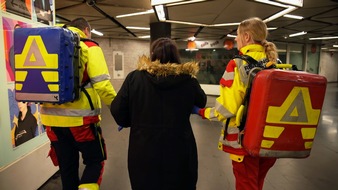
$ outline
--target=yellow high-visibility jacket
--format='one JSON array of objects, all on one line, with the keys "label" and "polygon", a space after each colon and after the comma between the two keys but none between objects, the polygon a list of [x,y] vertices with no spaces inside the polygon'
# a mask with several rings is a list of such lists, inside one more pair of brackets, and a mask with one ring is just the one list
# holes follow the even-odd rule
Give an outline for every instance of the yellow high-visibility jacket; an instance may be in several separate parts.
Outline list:
[{"label": "yellow high-visibility jacket", "polygon": [[[211,108],[206,108],[202,110],[201,115],[210,120],[217,120],[223,122],[223,127],[222,129],[218,147],[219,149],[229,153],[232,160],[239,162],[243,161],[244,156],[248,154],[241,145],[239,141],[240,134],[239,136],[240,131],[236,123],[236,119],[238,110],[242,104],[246,91],[248,80],[248,76],[243,67],[248,63],[241,59],[232,59],[228,64],[224,73],[220,81],[220,96],[216,100],[215,107]],[[266,58],[266,55],[263,46],[256,44],[252,44],[244,47],[240,49],[240,54],[248,55],[258,61]],[[228,127],[226,127],[226,123],[229,118]]]},{"label": "yellow high-visibility jacket", "polygon": [[[84,87],[88,93],[93,104],[93,110],[91,107],[88,99],[83,91],[81,89],[79,99],[72,102],[65,103],[60,105],[49,103],[43,103],[41,106],[41,118],[42,124],[46,126],[67,127],[73,127],[85,125],[92,123],[98,123],[101,119],[100,115],[101,113],[101,102],[100,98],[102,99],[103,103],[109,106],[116,95],[116,93],[110,81],[110,77],[102,49],[93,41],[81,41],[80,44],[81,48],[80,57],[80,63],[81,65],[79,70],[81,83],[84,83],[89,77],[90,82]],[[86,38],[86,36],[80,29],[73,27],[66,27],[74,32],[78,33],[81,38]]]}]

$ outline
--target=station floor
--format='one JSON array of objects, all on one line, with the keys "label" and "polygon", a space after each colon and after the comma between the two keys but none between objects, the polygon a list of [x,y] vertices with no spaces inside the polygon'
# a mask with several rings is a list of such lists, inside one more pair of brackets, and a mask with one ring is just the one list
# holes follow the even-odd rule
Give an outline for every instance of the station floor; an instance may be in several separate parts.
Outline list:
[{"label": "station floor", "polygon": [[[275,165],[269,172],[266,178],[263,190],[331,190],[338,189],[338,83],[328,83],[322,112],[311,153],[310,157],[303,159],[294,159],[284,158],[278,159]],[[202,119],[198,116],[192,114],[191,121],[198,147],[199,169],[199,176],[197,186],[197,190],[235,190],[234,180],[231,162],[228,154],[218,150],[217,147],[219,135],[221,128],[219,122],[212,122]],[[103,131],[108,153],[108,159],[106,163],[101,186],[101,190],[131,190],[127,167],[127,153],[129,133],[129,129],[124,129],[120,132],[117,131],[117,126],[108,109],[104,107],[102,118]],[[37,190],[57,190],[61,189],[61,183],[59,174],[57,173]],[[209,96],[207,106],[214,106],[215,97]]]}]

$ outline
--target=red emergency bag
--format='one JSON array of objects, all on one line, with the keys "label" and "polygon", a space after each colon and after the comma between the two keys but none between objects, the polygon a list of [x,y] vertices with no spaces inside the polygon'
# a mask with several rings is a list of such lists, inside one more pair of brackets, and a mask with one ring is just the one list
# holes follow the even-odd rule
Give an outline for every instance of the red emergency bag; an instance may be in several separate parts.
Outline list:
[{"label": "red emergency bag", "polygon": [[248,103],[246,119],[243,131],[242,145],[250,155],[254,156],[263,157],[292,158],[305,158],[309,156],[315,136],[320,116],[325,94],[327,81],[325,77],[315,74],[299,71],[295,71],[275,69],[266,69],[258,72],[254,77],[251,84],[251,90]]}]

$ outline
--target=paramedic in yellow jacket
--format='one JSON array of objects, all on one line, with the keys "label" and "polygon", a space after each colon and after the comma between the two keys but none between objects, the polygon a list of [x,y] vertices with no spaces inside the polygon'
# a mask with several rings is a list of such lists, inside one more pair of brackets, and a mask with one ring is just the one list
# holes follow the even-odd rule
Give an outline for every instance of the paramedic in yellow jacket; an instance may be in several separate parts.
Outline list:
[{"label": "paramedic in yellow jacket", "polygon": [[[246,93],[248,79],[248,75],[243,67],[248,64],[242,59],[234,59],[229,62],[223,75],[220,81],[220,95],[216,100],[215,107],[211,108],[198,109],[193,111],[194,113],[198,113],[204,118],[211,120],[217,120],[222,122],[224,127],[223,127],[219,143],[219,149],[229,153],[232,160],[233,170],[236,180],[236,190],[262,190],[264,179],[268,171],[274,164],[276,160],[275,158],[262,158],[249,156],[240,143],[240,135],[241,131],[238,127],[239,123],[236,120],[240,114],[237,114]],[[270,62],[275,63],[277,59],[277,52],[276,47],[273,43],[266,41],[267,33],[266,25],[261,19],[254,17],[256,18],[250,18],[241,22],[237,30],[237,38],[236,36],[237,47],[241,55],[248,55],[258,61],[262,61],[268,59]]]},{"label": "paramedic in yellow jacket", "polygon": [[[83,189],[94,190],[98,189],[101,181],[106,153],[105,146],[99,122],[101,119],[101,98],[104,104],[109,106],[116,95],[116,93],[110,81],[110,77],[104,56],[102,50],[97,43],[91,40],[91,28],[89,23],[83,18],[78,18],[65,25],[69,29],[79,34],[80,37],[88,39],[80,42],[81,49],[80,62],[80,80],[84,87],[80,93],[80,98],[73,102],[61,104],[62,105],[47,103],[43,103],[41,107],[41,116],[42,124],[46,127],[46,131],[52,146],[50,157],[56,153],[57,159],[52,158],[54,165],[59,165],[61,176],[63,189],[72,190]],[[81,177],[79,179],[79,152],[81,152],[85,168]]]}]

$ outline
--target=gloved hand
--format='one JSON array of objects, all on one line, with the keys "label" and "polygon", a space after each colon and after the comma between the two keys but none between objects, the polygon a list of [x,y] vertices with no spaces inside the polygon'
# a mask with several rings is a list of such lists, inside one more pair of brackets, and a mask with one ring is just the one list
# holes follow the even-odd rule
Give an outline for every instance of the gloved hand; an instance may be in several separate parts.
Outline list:
[{"label": "gloved hand", "polygon": [[122,126],[118,125],[118,130],[119,132],[124,128]]},{"label": "gloved hand", "polygon": [[192,114],[194,114],[201,115],[199,113],[201,108],[200,108],[196,106],[194,106],[192,110]]}]

